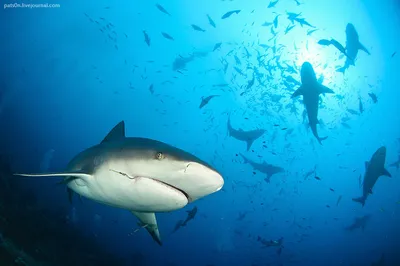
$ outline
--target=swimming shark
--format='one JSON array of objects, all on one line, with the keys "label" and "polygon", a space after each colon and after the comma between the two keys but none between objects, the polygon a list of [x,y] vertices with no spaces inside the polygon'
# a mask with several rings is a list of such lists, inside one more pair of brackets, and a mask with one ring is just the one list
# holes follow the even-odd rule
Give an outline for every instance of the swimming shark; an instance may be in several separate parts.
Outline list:
[{"label": "swimming shark", "polygon": [[181,225],[182,226],[186,226],[186,225],[189,221],[194,219],[197,213],[197,206],[195,206],[192,210],[188,211],[187,212],[187,218],[185,220]]},{"label": "swimming shark", "polygon": [[379,177],[383,175],[386,176],[391,177],[391,174],[384,168],[386,156],[386,147],[382,146],[374,153],[370,161],[365,163],[366,172],[365,173],[363,183],[363,196],[358,198],[351,199],[356,202],[360,203],[364,206],[366,200],[371,193],[372,195],[372,189]]},{"label": "swimming shark", "polygon": [[220,190],[224,184],[224,180],[220,173],[208,164],[191,154],[175,147],[153,139],[125,136],[125,123],[121,120],[108,134],[101,143],[85,150],[74,157],[69,163],[65,171],[61,172],[30,174],[13,174],[18,176],[39,177],[64,177],[63,181],[71,191],[100,203],[119,208],[128,210],[138,218],[140,222],[158,244],[162,245],[161,238],[155,214],[157,212],[168,212],[180,209],[192,202]]},{"label": "swimming shark", "polygon": [[323,93],[334,93],[332,90],[318,82],[316,76],[315,72],[312,66],[309,62],[304,62],[301,68],[301,79],[302,83],[300,87],[292,94],[291,98],[297,97],[301,95],[303,96],[303,102],[308,116],[309,124],[313,134],[321,145],[323,140],[327,139],[327,137],[320,137],[319,138],[316,125],[320,123],[318,120],[318,115],[319,95]]},{"label": "swimming shark", "polygon": [[345,230],[349,231],[353,231],[353,230],[361,228],[363,232],[365,228],[368,221],[370,220],[371,216],[369,215],[363,215],[365,216],[355,218],[353,223],[345,228]]},{"label": "swimming shark", "polygon": [[283,168],[266,163],[268,162],[258,163],[254,162],[245,157],[244,155],[240,154],[241,156],[244,160],[244,162],[250,164],[253,168],[253,169],[261,172],[267,175],[267,176],[264,180],[268,183],[270,183],[270,178],[274,175],[285,171]]},{"label": "swimming shark", "polygon": [[234,129],[231,125],[230,118],[229,116],[227,124],[228,134],[228,135],[236,139],[241,141],[245,141],[247,144],[247,151],[249,151],[254,141],[262,136],[266,131],[267,130],[262,129],[258,129],[247,131],[242,130],[241,128],[237,129]]},{"label": "swimming shark", "polygon": [[350,65],[355,65],[355,61],[357,57],[358,53],[358,50],[361,50],[370,55],[370,53],[365,47],[359,40],[359,37],[357,32],[353,24],[349,22],[346,26],[346,31],[345,29],[346,35],[346,53],[347,57],[346,58],[345,65],[337,70],[338,72],[342,72],[343,73],[348,69]]}]

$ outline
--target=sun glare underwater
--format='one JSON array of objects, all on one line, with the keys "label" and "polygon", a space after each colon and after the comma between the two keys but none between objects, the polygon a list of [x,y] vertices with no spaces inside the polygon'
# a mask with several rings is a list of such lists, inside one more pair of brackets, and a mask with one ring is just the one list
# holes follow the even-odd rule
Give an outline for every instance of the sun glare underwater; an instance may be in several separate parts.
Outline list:
[{"label": "sun glare underwater", "polygon": [[5,0],[1,14],[0,141],[0,265],[109,265],[214,266],[227,265],[254,266],[277,265],[400,265],[400,74],[400,2],[396,0],[207,0],[92,1],[28,0],[23,2]]}]

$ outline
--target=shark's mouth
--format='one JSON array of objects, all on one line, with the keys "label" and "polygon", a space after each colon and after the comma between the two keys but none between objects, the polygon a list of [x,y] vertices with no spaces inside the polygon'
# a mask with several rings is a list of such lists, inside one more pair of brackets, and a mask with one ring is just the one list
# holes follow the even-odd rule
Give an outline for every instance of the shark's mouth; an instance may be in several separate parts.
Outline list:
[{"label": "shark's mouth", "polygon": [[148,178],[151,179],[156,182],[163,184],[176,190],[180,192],[187,198],[188,202],[191,202],[191,197],[183,190],[179,188],[167,183],[153,178]]}]

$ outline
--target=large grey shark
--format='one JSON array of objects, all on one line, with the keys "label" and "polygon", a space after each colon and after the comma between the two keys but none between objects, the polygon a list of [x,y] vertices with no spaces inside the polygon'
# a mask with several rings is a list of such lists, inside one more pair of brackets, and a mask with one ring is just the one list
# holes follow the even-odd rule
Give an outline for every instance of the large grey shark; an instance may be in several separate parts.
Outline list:
[{"label": "large grey shark", "polygon": [[250,164],[253,168],[253,169],[261,172],[267,175],[267,176],[264,180],[268,183],[270,183],[270,178],[274,175],[285,171],[283,168],[266,163],[268,162],[258,163],[254,162],[245,157],[244,155],[240,154],[244,160],[244,162]]},{"label": "large grey shark", "polygon": [[363,183],[363,193],[362,197],[357,198],[353,198],[353,201],[360,203],[364,206],[366,200],[371,193],[372,195],[372,189],[379,177],[383,175],[386,176],[391,177],[391,174],[384,168],[386,156],[386,147],[382,146],[374,153],[370,161],[365,163],[366,172],[365,173]]},{"label": "large grey shark", "polygon": [[156,219],[155,212],[168,212],[183,208],[189,203],[220,190],[224,184],[223,177],[213,167],[191,154],[168,144],[152,139],[133,137],[125,137],[125,124],[123,120],[113,128],[101,143],[85,150],[77,155],[69,162],[66,171],[49,173],[33,174],[14,174],[22,176],[64,177],[64,182],[71,191],[97,202],[131,211],[140,221],[158,244],[162,244]]},{"label": "large grey shark", "polygon": [[355,229],[359,229],[361,228],[363,232],[367,224],[371,217],[370,215],[363,215],[365,216],[355,218],[353,223],[345,228],[345,230],[350,231],[354,231]]},{"label": "large grey shark", "polygon": [[262,129],[258,129],[247,131],[242,130],[241,128],[237,129],[235,129],[231,126],[230,117],[230,115],[227,123],[228,135],[236,139],[241,141],[245,141],[247,144],[247,152],[251,147],[254,141],[262,136],[266,131],[267,130]]},{"label": "large grey shark", "polygon": [[318,116],[319,95],[323,93],[334,93],[332,90],[318,82],[315,72],[312,66],[309,62],[304,62],[301,68],[301,77],[302,85],[292,94],[291,98],[293,98],[302,95],[304,104],[307,112],[309,123],[311,129],[313,134],[322,146],[322,140],[324,140],[328,137],[319,137],[317,132]]},{"label": "large grey shark", "polygon": [[346,58],[345,65],[337,70],[338,72],[342,72],[343,73],[348,69],[350,65],[355,65],[355,61],[357,57],[359,49],[360,50],[362,50],[370,56],[370,52],[364,47],[359,40],[359,36],[353,24],[352,23],[348,23],[346,27],[346,49],[345,47],[347,57]]}]

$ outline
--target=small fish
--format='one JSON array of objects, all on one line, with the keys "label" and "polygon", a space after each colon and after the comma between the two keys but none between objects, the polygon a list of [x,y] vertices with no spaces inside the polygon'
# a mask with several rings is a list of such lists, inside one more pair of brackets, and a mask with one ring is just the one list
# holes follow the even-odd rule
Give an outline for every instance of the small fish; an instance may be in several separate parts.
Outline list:
[{"label": "small fish", "polygon": [[342,198],[341,194],[338,198],[336,205],[337,205],[337,207],[340,202]]},{"label": "small fish", "polygon": [[205,30],[198,26],[194,24],[191,25],[191,26],[194,30],[198,31],[205,32]]},{"label": "small fish", "polygon": [[288,25],[286,29],[285,30],[285,35],[296,26],[294,25]]},{"label": "small fish", "polygon": [[174,38],[168,34],[164,32],[161,32],[164,38],[174,41]]},{"label": "small fish", "polygon": [[171,16],[169,12],[162,6],[160,4],[156,4],[156,7],[162,12],[170,16]]},{"label": "small fish", "polygon": [[361,97],[359,97],[359,112],[362,113],[364,112],[363,104],[361,100]]},{"label": "small fish", "polygon": [[230,17],[231,15],[235,14],[239,14],[241,10],[233,10],[231,11],[230,11],[224,14],[221,18],[221,19],[225,19]]},{"label": "small fish", "polygon": [[215,23],[209,15],[207,14],[208,19],[209,23],[212,27],[216,28],[216,24]]},{"label": "small fish", "polygon": [[215,97],[219,97],[221,95],[212,95],[205,97],[203,96],[200,104],[199,109],[203,108],[204,106],[208,104],[211,99]]},{"label": "small fish", "polygon": [[150,38],[146,32],[146,31],[143,30],[143,32],[146,44],[147,44],[149,47],[151,42]]},{"label": "small fish", "polygon": [[332,188],[330,188],[330,191],[334,192],[336,191]]},{"label": "small fish", "polygon": [[396,54],[398,52],[395,51],[391,56],[392,59]]},{"label": "small fish", "polygon": [[318,41],[318,44],[325,46],[327,46],[331,45],[331,41],[326,39],[322,39]]},{"label": "small fish", "polygon": [[154,90],[153,85],[152,83],[149,88],[149,91],[152,93],[150,94],[154,94]]},{"label": "small fish", "polygon": [[273,23],[275,29],[276,29],[278,25],[278,18],[280,15],[279,14],[274,18]]},{"label": "small fish", "polygon": [[351,114],[355,115],[359,115],[359,111],[358,113],[357,111],[353,109],[347,108],[347,111]]},{"label": "small fish", "polygon": [[271,22],[265,22],[260,26],[264,26],[265,27],[273,25],[273,23]]},{"label": "small fish", "polygon": [[280,1],[278,0],[274,1],[275,2],[272,1],[271,0],[267,8],[271,8],[276,6],[275,5]]},{"label": "small fish", "polygon": [[308,36],[312,36],[310,35],[316,31],[318,31],[318,29],[314,29],[312,30],[308,30],[307,33]]},{"label": "small fish", "polygon": [[317,176],[314,176],[315,179],[320,180],[321,180],[321,178]]},{"label": "small fish", "polygon": [[370,96],[374,103],[377,103],[378,100],[376,95],[373,93],[368,93],[369,97]]},{"label": "small fish", "polygon": [[220,48],[222,44],[221,41],[220,43],[216,43],[214,46],[213,51],[214,51]]}]

